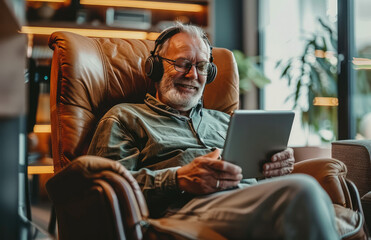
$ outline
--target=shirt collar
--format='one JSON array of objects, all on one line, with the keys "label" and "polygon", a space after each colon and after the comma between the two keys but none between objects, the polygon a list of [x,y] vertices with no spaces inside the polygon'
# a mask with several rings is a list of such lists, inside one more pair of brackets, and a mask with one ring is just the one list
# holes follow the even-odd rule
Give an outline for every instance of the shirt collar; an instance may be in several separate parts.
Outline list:
[{"label": "shirt collar", "polygon": [[192,118],[197,115],[201,115],[200,114],[202,107],[202,100],[200,100],[196,106],[191,109],[189,117],[188,117],[181,115],[179,111],[161,102],[156,98],[151,95],[152,94],[147,93],[145,99],[145,104],[153,110],[160,113],[173,116],[179,119],[186,120]]}]

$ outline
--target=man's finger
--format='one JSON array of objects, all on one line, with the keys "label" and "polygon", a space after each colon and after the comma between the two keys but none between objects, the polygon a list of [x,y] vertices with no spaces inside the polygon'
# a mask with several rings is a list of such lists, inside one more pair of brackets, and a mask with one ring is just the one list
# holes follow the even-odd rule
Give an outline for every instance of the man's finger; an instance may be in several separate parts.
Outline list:
[{"label": "man's finger", "polygon": [[241,173],[235,174],[234,174],[227,172],[218,172],[220,173],[216,173],[215,178],[221,180],[234,181],[238,181],[242,180],[242,175]]},{"label": "man's finger", "polygon": [[240,182],[239,180],[235,181],[225,180],[219,180],[219,184],[218,189],[220,190],[236,187]]},{"label": "man's finger", "polygon": [[292,172],[293,171],[293,167],[286,167],[284,168],[271,170],[265,171],[263,171],[264,176],[268,177],[272,177],[286,175]]},{"label": "man's finger", "polygon": [[264,164],[263,169],[266,170],[280,169],[280,168],[292,166],[294,165],[294,159],[292,158],[287,159],[282,161],[270,162]]},{"label": "man's finger", "polygon": [[288,148],[283,151],[277,153],[272,156],[271,160],[272,162],[279,161],[291,158],[293,158],[294,154],[293,156],[293,150],[292,148]]},{"label": "man's finger", "polygon": [[205,157],[213,159],[218,159],[220,155],[220,149],[216,148],[215,150],[203,156]]},{"label": "man's finger", "polygon": [[227,172],[231,174],[240,174],[242,171],[242,169],[238,166],[226,161],[216,160],[211,160],[208,162],[208,166],[213,169],[219,171],[223,172]]}]

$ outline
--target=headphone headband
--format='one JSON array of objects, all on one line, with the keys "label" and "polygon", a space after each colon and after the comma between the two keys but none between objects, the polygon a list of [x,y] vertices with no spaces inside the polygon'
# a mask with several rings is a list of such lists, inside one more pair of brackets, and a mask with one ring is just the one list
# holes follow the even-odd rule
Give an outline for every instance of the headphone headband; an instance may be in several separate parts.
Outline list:
[{"label": "headphone headband", "polygon": [[178,27],[172,27],[162,32],[159,36],[155,41],[155,46],[153,51],[151,51],[152,56],[154,55],[156,51],[158,46],[163,44],[166,40],[170,38],[181,31],[180,30]]},{"label": "headphone headband", "polygon": [[[162,60],[156,55],[156,51],[159,46],[163,44],[166,40],[171,38],[176,34],[181,32],[180,28],[175,26],[167,29],[161,33],[157,39],[155,40],[155,44],[154,49],[149,53],[151,54],[147,59],[145,65],[145,70],[146,74],[151,80],[156,81],[160,81],[162,77],[163,73],[163,69]],[[211,63],[211,67],[207,76],[207,83],[211,83],[215,79],[217,72],[217,67],[213,62],[212,49],[213,49],[205,33],[202,37],[207,43],[210,49],[209,63]]]}]

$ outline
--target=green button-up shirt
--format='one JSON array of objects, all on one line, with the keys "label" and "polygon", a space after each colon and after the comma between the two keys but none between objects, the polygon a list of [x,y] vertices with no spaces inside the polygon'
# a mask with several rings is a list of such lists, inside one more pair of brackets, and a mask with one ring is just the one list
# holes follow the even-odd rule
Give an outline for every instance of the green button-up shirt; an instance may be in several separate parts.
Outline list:
[{"label": "green button-up shirt", "polygon": [[207,154],[215,148],[223,148],[229,120],[229,115],[220,111],[205,109],[199,104],[191,110],[189,117],[183,116],[176,110],[160,102],[147,93],[145,104],[135,104],[125,103],[116,105],[106,113],[99,123],[87,154],[100,156],[119,161],[131,172],[138,182],[146,199],[152,217],[160,216],[169,205],[182,200],[182,195],[178,189],[176,179],[176,170],[180,167],[189,163],[196,157]]}]

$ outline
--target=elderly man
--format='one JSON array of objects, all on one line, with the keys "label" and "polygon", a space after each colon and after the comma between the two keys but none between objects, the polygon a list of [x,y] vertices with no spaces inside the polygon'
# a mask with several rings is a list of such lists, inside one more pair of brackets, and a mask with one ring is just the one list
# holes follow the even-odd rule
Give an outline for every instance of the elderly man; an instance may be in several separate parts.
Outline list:
[{"label": "elderly man", "polygon": [[258,182],[254,179],[243,179],[240,167],[219,159],[229,121],[229,115],[215,110],[202,109],[202,97],[205,86],[215,78],[216,70],[212,62],[212,49],[203,31],[195,26],[178,24],[174,27],[165,30],[156,41],[155,47],[146,63],[147,74],[155,83],[157,91],[156,96],[147,95],[144,104],[120,104],[115,106],[101,119],[87,154],[97,155],[119,161],[131,172],[138,182],[146,199],[152,218],[165,217],[204,222],[216,231],[230,239],[338,239],[335,224],[334,212],[330,199],[314,179],[303,175],[287,175],[293,170],[294,160],[292,149],[287,149],[272,156],[271,161],[264,165],[263,172],[267,179]]}]

